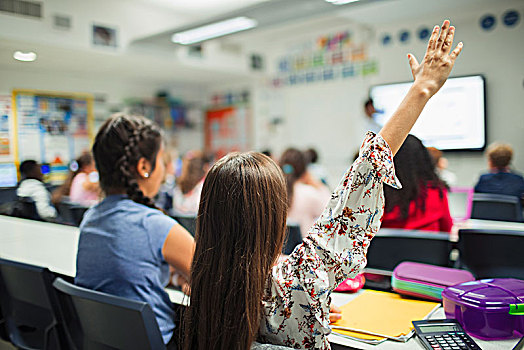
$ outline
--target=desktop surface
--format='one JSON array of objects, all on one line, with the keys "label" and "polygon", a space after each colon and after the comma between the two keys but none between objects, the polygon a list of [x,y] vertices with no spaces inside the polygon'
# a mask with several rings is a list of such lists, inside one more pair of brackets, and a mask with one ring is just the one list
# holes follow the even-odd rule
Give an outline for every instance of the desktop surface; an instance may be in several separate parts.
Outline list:
[{"label": "desktop surface", "polygon": [[[54,272],[73,277],[76,273],[76,256],[79,234],[79,229],[75,227],[16,218],[0,215],[0,257],[16,261],[47,267]],[[388,349],[394,350],[423,349],[414,337],[405,343],[387,341],[378,345],[368,345],[353,341],[332,333],[328,338],[334,350],[339,349],[383,350]],[[511,349],[520,339],[512,339],[497,341],[484,341],[474,338],[480,347],[485,350]],[[354,298],[360,293],[349,294],[344,293],[332,293],[332,303],[340,307]],[[171,300],[176,303],[188,304],[190,299],[177,289],[166,288]],[[444,313],[442,307],[433,314],[432,318],[444,318]]]}]

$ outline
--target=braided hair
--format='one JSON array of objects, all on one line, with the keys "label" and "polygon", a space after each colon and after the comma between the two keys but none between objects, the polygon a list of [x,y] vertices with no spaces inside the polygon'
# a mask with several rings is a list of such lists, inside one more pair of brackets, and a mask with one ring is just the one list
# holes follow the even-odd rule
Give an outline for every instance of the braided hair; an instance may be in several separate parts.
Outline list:
[{"label": "braided hair", "polygon": [[435,171],[435,166],[427,149],[418,138],[409,134],[394,158],[395,172],[402,185],[402,189],[398,190],[384,185],[385,207],[385,212],[390,212],[397,206],[399,206],[401,219],[406,220],[409,214],[409,209],[411,201],[415,201],[416,204],[424,213],[426,209],[425,204],[427,196],[427,188],[438,188],[440,197],[443,198],[443,192],[446,186],[439,178]]},{"label": "braided hair", "polygon": [[137,179],[139,175],[137,171],[137,165],[140,159],[144,158],[149,161],[152,167],[151,172],[155,169],[157,153],[159,152],[163,138],[161,131],[157,125],[143,117],[116,114],[107,120],[101,127],[97,133],[93,147],[93,151],[96,167],[99,173],[101,189],[107,194],[125,192],[131,200],[152,208],[156,208],[152,199],[144,195],[138,184]]}]

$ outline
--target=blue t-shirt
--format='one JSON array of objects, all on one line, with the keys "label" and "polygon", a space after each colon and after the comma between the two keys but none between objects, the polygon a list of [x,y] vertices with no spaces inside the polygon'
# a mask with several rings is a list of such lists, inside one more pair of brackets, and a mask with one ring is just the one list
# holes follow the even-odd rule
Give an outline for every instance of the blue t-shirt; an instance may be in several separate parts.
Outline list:
[{"label": "blue t-shirt", "polygon": [[124,195],[110,195],[103,201],[86,212],[80,228],[75,283],[80,286],[114,295],[147,302],[153,309],[165,344],[171,339],[174,328],[174,311],[169,297],[164,288],[169,282],[169,267],[162,254],[162,247],[170,230],[177,222],[159,211],[137,203],[129,199]]},{"label": "blue t-shirt", "polygon": [[508,195],[515,196],[521,198],[524,194],[524,179],[521,175],[509,172],[502,171],[495,173],[490,173],[482,175],[474,188],[475,192]]}]

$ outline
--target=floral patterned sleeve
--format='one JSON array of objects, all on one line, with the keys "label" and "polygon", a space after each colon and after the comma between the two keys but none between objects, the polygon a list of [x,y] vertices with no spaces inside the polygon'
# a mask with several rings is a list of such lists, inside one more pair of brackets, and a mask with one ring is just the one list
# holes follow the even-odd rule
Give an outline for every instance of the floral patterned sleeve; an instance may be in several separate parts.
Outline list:
[{"label": "floral patterned sleeve", "polygon": [[310,230],[308,235],[287,259],[274,266],[263,302],[264,312],[259,335],[260,340],[265,343],[279,344],[295,348],[331,349],[326,336],[331,332],[329,325],[329,310],[331,299],[331,292],[344,280],[355,276],[366,266],[366,253],[371,240],[379,228],[384,209],[383,182],[399,189],[401,186],[394,174],[393,157],[390,148],[381,136],[368,132],[360,150],[359,156],[346,173],[333,193],[327,206]]}]

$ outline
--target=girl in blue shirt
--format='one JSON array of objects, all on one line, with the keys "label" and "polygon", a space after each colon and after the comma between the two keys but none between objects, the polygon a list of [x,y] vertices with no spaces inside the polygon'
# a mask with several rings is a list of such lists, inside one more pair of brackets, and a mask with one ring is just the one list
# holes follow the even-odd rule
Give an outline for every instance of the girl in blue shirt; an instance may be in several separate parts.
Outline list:
[{"label": "girl in blue shirt", "polygon": [[192,236],[173,219],[165,215],[155,207],[152,199],[157,193],[164,177],[165,167],[163,160],[164,147],[161,131],[157,126],[145,118],[117,115],[112,117],[103,124],[95,138],[93,153],[100,178],[100,185],[106,196],[104,200],[87,212],[81,225],[77,259],[77,271],[75,283],[80,286],[107,293],[132,299],[148,302],[154,311],[164,341],[169,347],[174,346],[175,314],[168,295],[164,290],[170,279],[169,266],[173,267],[184,277],[188,278],[195,244]]}]

